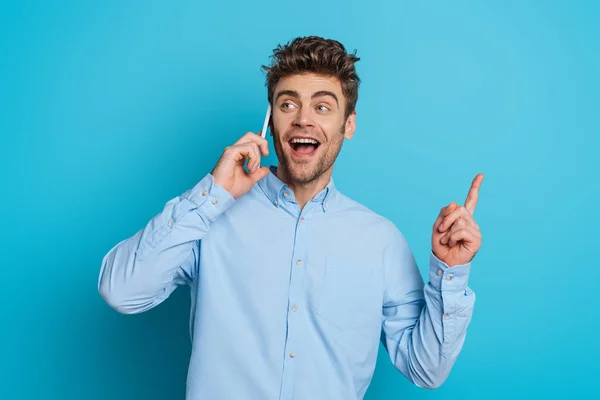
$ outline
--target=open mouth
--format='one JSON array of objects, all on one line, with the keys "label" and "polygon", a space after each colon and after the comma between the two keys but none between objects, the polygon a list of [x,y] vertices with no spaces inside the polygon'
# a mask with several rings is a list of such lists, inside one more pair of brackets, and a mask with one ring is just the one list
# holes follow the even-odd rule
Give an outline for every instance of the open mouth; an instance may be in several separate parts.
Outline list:
[{"label": "open mouth", "polygon": [[317,140],[310,138],[292,138],[289,142],[292,149],[296,156],[308,156],[313,155],[316,151],[320,144]]}]

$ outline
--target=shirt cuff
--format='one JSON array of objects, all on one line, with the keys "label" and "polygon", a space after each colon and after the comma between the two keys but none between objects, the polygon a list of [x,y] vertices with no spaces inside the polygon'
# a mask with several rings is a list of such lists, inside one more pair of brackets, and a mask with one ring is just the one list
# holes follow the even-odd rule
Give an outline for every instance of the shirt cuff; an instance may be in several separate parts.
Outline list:
[{"label": "shirt cuff", "polygon": [[431,250],[430,260],[429,279],[432,286],[439,291],[444,292],[459,292],[466,289],[470,272],[471,263],[457,265],[450,267],[444,262],[437,258]]},{"label": "shirt cuff", "polygon": [[214,182],[214,177],[209,173],[201,180],[189,191],[182,195],[195,205],[198,213],[205,217],[212,223],[235,202],[235,198],[224,188]]}]

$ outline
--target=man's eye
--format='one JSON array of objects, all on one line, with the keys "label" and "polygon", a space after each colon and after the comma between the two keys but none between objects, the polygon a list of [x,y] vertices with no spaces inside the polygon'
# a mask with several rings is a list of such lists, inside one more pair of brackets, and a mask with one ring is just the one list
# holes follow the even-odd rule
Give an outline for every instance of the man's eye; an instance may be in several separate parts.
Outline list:
[{"label": "man's eye", "polygon": [[323,105],[319,105],[317,108],[320,110],[318,111],[329,111],[329,108],[327,106]]},{"label": "man's eye", "polygon": [[295,106],[291,103],[283,103],[281,107],[285,109],[291,109]]}]

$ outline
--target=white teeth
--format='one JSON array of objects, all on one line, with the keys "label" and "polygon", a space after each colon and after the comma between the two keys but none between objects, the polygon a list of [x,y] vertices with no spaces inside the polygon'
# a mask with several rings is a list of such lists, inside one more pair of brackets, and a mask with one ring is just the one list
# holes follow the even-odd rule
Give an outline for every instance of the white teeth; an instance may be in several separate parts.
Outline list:
[{"label": "white teeth", "polygon": [[295,138],[290,142],[295,144],[298,143],[317,144],[319,143],[317,141],[312,139],[299,138]]}]

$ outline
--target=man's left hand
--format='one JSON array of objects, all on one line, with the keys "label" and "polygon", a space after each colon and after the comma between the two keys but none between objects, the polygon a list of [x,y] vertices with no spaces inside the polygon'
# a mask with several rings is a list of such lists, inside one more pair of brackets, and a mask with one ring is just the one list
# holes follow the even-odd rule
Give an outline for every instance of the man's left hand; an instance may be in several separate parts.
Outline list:
[{"label": "man's left hand", "polygon": [[458,206],[454,201],[446,207],[442,208],[438,217],[433,226],[432,243],[432,249],[435,256],[442,261],[446,263],[449,267],[469,263],[473,258],[481,246],[481,235],[479,227],[473,218],[473,214],[478,200],[478,194],[483,178],[483,174],[478,174],[474,179],[465,202],[464,206]]}]

